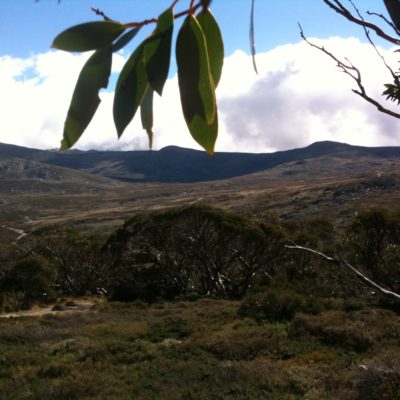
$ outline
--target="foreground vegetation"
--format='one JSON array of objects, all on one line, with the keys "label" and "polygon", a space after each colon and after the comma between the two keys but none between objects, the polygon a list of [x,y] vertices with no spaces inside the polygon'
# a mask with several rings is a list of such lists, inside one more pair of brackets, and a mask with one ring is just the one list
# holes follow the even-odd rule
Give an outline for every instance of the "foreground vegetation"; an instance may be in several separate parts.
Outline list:
[{"label": "foreground vegetation", "polygon": [[[55,304],[53,313],[40,317],[0,318],[0,399],[287,399],[398,399],[400,391],[400,308],[398,304],[375,293],[338,265],[327,264],[312,254],[286,249],[285,244],[293,242],[330,254],[337,252],[382,286],[399,293],[400,215],[380,209],[371,209],[356,216],[346,229],[339,231],[325,220],[282,221],[268,213],[256,218],[202,206],[189,207],[137,214],[110,236],[85,236],[67,226],[51,226],[41,229],[1,252],[0,285],[0,304],[3,312],[28,309],[33,305]],[[89,310],[64,313],[65,306],[74,302],[60,299],[88,296],[104,299]]]},{"label": "foreground vegetation", "polygon": [[400,391],[399,335],[400,321],[395,312],[374,308],[351,310],[351,305],[347,304],[347,310],[340,309],[325,311],[317,315],[299,313],[285,321],[257,321],[252,318],[240,316],[241,305],[238,301],[203,299],[195,301],[182,301],[149,305],[140,302],[128,303],[106,303],[97,306],[88,313],[44,316],[39,318],[0,319],[0,399],[52,399],[266,399],[397,399]]}]

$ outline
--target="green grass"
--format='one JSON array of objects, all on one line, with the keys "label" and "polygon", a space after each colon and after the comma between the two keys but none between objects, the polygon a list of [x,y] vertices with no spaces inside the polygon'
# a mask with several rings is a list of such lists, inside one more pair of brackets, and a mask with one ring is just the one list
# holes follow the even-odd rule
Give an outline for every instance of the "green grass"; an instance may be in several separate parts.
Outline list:
[{"label": "green grass", "polygon": [[259,323],[252,319],[238,317],[239,302],[203,299],[196,301],[146,305],[142,303],[105,303],[86,313],[24,318],[0,319],[0,399],[8,400],[129,399],[327,399],[397,399],[399,386],[400,364],[393,361],[400,358],[400,318],[391,311],[375,309],[348,312],[335,310],[316,315],[296,314],[293,320],[287,322]]}]

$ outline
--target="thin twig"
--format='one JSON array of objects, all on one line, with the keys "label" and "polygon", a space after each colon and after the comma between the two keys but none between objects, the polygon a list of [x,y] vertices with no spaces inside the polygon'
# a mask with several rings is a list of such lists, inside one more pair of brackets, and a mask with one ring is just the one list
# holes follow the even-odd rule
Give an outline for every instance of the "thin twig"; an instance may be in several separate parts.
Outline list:
[{"label": "thin twig", "polygon": [[[127,28],[140,28],[146,25],[159,22],[157,18],[152,18],[137,22],[130,22],[123,25]],[[193,4],[195,0],[193,0],[190,7],[188,9],[176,14],[173,19],[177,19],[188,14],[193,13],[201,6],[201,0],[198,4]],[[104,20],[109,21],[113,20],[107,16],[103,11],[97,8],[91,7],[91,10],[97,15],[101,16]],[[174,8],[174,7],[180,0],[174,0],[170,7],[170,8]]]},{"label": "thin twig", "polygon": [[396,34],[400,35],[400,31],[393,23],[393,22],[388,19],[382,14],[381,14],[374,12],[366,11],[367,14],[371,16],[376,16],[380,18],[384,21],[394,30]]},{"label": "thin twig", "polygon": [[136,28],[140,28],[143,26],[153,23],[157,23],[158,20],[156,18],[152,18],[150,19],[146,19],[142,21],[138,22],[132,22],[124,24],[125,27],[129,28],[133,27]]},{"label": "thin twig", "polygon": [[400,119],[400,114],[393,111],[385,107],[379,102],[368,95],[364,86],[362,82],[362,77],[360,72],[358,68],[356,67],[346,58],[347,63],[340,60],[333,54],[327,50],[323,46],[319,46],[309,41],[304,34],[303,29],[299,23],[300,35],[306,43],[324,53],[334,60],[341,71],[352,78],[356,83],[359,89],[352,89],[353,92],[361,97],[365,100],[373,105],[381,112],[391,116],[395,118]]},{"label": "thin twig", "polygon": [[93,7],[91,7],[91,10],[97,15],[103,17],[104,20],[107,21],[112,21],[112,19],[107,16],[103,11],[97,8]]},{"label": "thin twig", "polygon": [[[159,19],[155,18],[150,18],[152,19],[146,19],[142,21],[138,22],[130,22],[123,25],[128,28],[135,27],[139,27],[139,28],[152,23],[157,23]],[[176,14],[173,19],[177,19],[181,17],[189,14],[193,14],[202,4],[200,0],[198,3],[187,9],[181,12]]]},{"label": "thin twig", "polygon": [[170,7],[170,9],[174,9],[175,5],[181,0],[174,0]]},{"label": "thin twig", "polygon": [[390,35],[385,32],[378,26],[367,21],[364,21],[356,17],[345,7],[343,5],[339,0],[323,0],[325,4],[344,17],[351,22],[355,23],[358,25],[363,26],[372,30],[379,36],[384,39],[396,45],[400,45],[400,39],[394,37]]},{"label": "thin twig", "polygon": [[[384,57],[379,51],[371,37],[370,32],[364,25],[363,28],[366,37],[369,42],[374,49],[378,56],[379,57],[386,68],[392,76],[396,85],[400,87],[400,82],[398,77],[390,66],[389,66]],[[355,5],[353,1],[349,0],[355,11],[361,20],[364,21],[364,19],[359,10]]]},{"label": "thin twig", "polygon": [[202,4],[201,1],[192,7],[175,15],[175,19],[179,18],[183,16],[192,13],[190,12],[194,13]]}]

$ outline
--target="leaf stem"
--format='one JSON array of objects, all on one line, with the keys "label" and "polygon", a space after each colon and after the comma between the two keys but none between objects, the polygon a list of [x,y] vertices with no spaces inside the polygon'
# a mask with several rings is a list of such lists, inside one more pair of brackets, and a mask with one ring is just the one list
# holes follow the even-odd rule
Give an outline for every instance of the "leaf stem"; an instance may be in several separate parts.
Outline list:
[{"label": "leaf stem", "polygon": [[152,19],[147,19],[140,22],[132,22],[124,24],[125,27],[128,28],[134,27],[139,28],[145,25],[147,25],[153,23],[157,23],[157,19],[155,18],[150,18]]},{"label": "leaf stem", "polygon": [[193,9],[195,0],[191,0],[190,3],[189,13],[192,15],[193,13],[194,15],[194,11]]},{"label": "leaf stem", "polygon": [[190,6],[190,8],[175,15],[175,19],[179,18],[190,13],[194,13],[201,5],[202,4],[200,0],[196,5]]},{"label": "leaf stem", "polygon": [[[191,4],[189,8],[181,12],[176,14],[173,19],[177,19],[181,17],[189,14],[193,14],[197,9],[201,7],[202,4],[200,0],[197,4],[192,4],[195,0],[191,0]],[[124,24],[125,28],[140,27],[153,23],[157,23],[157,18],[150,18],[152,19],[147,19],[140,22],[132,22]],[[171,8],[180,0],[175,0],[171,6],[170,8]]]},{"label": "leaf stem", "polygon": [[170,9],[173,9],[175,6],[179,1],[180,0],[174,0],[170,7]]}]

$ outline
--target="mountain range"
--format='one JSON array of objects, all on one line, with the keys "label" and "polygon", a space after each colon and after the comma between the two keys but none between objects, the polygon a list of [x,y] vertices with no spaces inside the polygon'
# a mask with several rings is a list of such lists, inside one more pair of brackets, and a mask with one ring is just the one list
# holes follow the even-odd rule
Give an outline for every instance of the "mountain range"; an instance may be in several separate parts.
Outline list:
[{"label": "mountain range", "polygon": [[[257,154],[249,153],[217,153],[212,157],[208,156],[205,152],[172,146],[166,147],[158,151],[83,151],[75,150],[63,152],[33,149],[7,144],[0,144],[0,179],[10,175],[31,178],[63,180],[67,175],[71,180],[89,179],[81,174],[90,174],[92,180],[96,177],[109,178],[119,181],[134,183],[142,182],[177,183],[185,183],[200,182],[234,178],[267,170],[286,163],[295,162],[301,163],[308,160],[324,157],[332,157],[355,160],[364,157],[372,158],[400,159],[400,147],[369,147],[353,146],[342,143],[326,141],[316,143],[304,148],[268,153]],[[76,172],[71,176],[72,171]]]},{"label": "mountain range", "polygon": [[317,142],[307,147],[267,154],[231,153],[218,153],[211,157],[204,152],[176,147],[167,147],[158,151],[84,151],[74,150],[63,152],[32,149],[6,144],[0,144],[0,241],[16,241],[22,232],[29,232],[41,226],[52,224],[73,224],[81,230],[109,233],[136,212],[199,203],[249,213],[263,218],[271,213],[283,219],[327,218],[341,230],[357,212],[375,206],[397,209],[400,202],[400,147],[363,147],[333,142]]}]

